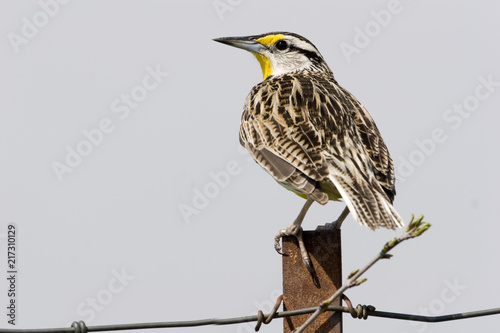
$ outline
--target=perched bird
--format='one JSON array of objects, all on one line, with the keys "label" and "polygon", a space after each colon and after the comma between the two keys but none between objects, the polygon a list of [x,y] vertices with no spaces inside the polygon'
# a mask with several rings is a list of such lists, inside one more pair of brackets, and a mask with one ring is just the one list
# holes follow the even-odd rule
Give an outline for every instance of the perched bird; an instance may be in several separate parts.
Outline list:
[{"label": "perched bird", "polygon": [[280,238],[285,235],[297,236],[304,262],[310,269],[310,261],[303,242],[301,224],[308,209],[314,201],[324,205],[330,200],[344,199],[347,207],[333,226],[338,227],[350,212],[359,223],[372,229],[380,227],[392,229],[403,226],[403,221],[392,205],[396,192],[393,163],[386,146],[371,116],[355,97],[337,83],[329,67],[316,47],[307,39],[297,34],[286,32],[273,32],[255,36],[218,38],[213,40],[249,51],[256,57],[261,66],[264,80],[253,87],[245,102],[240,127],[240,142],[249,152],[255,161],[282,186],[307,200],[296,220],[285,229],[281,230],[275,238],[275,249],[281,253]]}]

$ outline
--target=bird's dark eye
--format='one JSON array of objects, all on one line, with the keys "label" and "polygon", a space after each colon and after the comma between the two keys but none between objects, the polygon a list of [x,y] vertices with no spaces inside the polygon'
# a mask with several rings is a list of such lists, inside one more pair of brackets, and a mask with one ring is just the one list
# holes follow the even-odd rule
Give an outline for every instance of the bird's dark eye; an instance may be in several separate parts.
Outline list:
[{"label": "bird's dark eye", "polygon": [[288,43],[286,41],[282,40],[281,40],[279,41],[278,41],[275,45],[277,49],[282,51],[288,48]]}]

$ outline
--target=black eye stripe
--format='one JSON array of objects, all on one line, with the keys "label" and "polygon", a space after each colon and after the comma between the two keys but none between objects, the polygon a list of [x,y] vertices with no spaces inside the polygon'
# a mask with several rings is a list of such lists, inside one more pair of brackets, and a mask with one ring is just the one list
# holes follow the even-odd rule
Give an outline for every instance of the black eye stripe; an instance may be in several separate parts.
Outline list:
[{"label": "black eye stripe", "polygon": [[312,51],[306,50],[299,48],[296,47],[290,44],[289,51],[296,51],[296,52],[304,54],[305,56],[313,61],[315,61],[320,62],[321,60],[320,56],[316,53]]}]

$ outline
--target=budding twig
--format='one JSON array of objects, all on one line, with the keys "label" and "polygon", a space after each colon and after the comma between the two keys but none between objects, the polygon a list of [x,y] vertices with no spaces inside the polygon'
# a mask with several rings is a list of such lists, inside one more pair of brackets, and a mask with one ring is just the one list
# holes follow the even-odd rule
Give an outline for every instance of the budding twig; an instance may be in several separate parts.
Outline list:
[{"label": "budding twig", "polygon": [[295,332],[298,333],[302,332],[319,316],[326,311],[327,307],[332,304],[334,300],[341,296],[345,290],[359,285],[367,280],[366,278],[359,280],[362,275],[378,261],[382,259],[390,258],[389,251],[402,242],[406,240],[420,236],[423,233],[432,225],[423,221],[424,216],[421,216],[415,220],[414,215],[412,217],[406,230],[399,238],[395,238],[387,242],[379,253],[367,264],[363,268],[354,270],[348,277],[345,283],[329,298],[325,300],[318,306],[316,310]]}]

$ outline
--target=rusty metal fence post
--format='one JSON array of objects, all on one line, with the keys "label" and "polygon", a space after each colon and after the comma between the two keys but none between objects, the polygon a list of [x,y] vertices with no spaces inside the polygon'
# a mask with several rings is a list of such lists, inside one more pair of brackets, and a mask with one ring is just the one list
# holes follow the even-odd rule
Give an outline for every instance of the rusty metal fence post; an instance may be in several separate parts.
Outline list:
[{"label": "rusty metal fence post", "polygon": [[[314,279],[303,264],[298,244],[295,237],[283,237],[282,244],[284,253],[283,260],[283,310],[292,310],[317,306],[324,300],[331,296],[342,285],[341,260],[341,240],[340,229],[329,230],[304,231],[303,236],[305,244],[311,258],[315,273]],[[305,332],[324,333],[329,332],[342,333],[342,312],[335,313],[327,312],[319,317]],[[300,315],[284,319],[284,332],[288,333],[299,327],[310,315]],[[337,299],[332,305],[341,305],[341,300]]]}]

